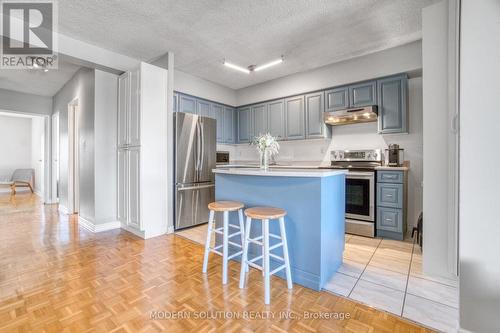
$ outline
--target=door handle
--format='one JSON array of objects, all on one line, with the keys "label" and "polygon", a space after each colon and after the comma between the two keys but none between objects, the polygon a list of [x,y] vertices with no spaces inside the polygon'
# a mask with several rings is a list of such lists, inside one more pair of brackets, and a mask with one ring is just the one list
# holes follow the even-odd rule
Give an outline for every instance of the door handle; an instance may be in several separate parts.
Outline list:
[{"label": "door handle", "polygon": [[209,185],[191,186],[178,188],[177,190],[180,191],[193,190],[198,189],[211,188],[216,186],[213,184],[209,184]]},{"label": "door handle", "polygon": [[204,128],[203,124],[200,124],[200,135],[201,147],[200,162],[200,166],[199,170],[200,176],[203,169],[204,159],[203,161],[205,148],[204,145]]}]

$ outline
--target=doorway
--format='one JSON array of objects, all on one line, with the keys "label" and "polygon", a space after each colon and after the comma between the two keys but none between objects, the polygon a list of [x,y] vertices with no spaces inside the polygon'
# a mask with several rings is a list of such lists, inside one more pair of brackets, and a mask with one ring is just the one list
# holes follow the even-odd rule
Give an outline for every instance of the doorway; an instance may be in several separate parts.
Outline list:
[{"label": "doorway", "polygon": [[59,114],[58,112],[52,115],[51,123],[52,127],[52,166],[51,173],[52,171],[51,195],[51,203],[59,203],[59,146],[60,142],[59,123]]},{"label": "doorway", "polygon": [[68,166],[68,213],[75,214],[79,212],[79,144],[78,103],[78,99],[75,99],[68,104],[68,139],[69,143]]}]

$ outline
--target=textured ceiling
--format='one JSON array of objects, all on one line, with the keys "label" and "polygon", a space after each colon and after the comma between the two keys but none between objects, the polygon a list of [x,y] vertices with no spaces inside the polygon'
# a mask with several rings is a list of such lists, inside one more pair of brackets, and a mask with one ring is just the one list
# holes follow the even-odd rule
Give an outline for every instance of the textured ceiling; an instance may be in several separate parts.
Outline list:
[{"label": "textured ceiling", "polygon": [[0,70],[0,88],[10,90],[26,93],[44,96],[54,96],[76,72],[81,67],[70,63],[59,60],[58,69],[47,72],[43,72],[43,70],[27,69],[22,70],[12,69],[5,70],[7,69]]},{"label": "textured ceiling", "polygon": [[[71,37],[143,60],[149,60],[163,54],[169,50],[175,53],[175,68],[231,88],[236,89],[321,66],[349,58],[418,40],[421,35],[421,9],[436,0],[228,0],[144,0],[65,0],[59,2],[59,31]],[[251,64],[261,64],[275,59],[284,54],[285,63],[264,71],[247,75],[222,66],[223,59],[246,67]]]}]

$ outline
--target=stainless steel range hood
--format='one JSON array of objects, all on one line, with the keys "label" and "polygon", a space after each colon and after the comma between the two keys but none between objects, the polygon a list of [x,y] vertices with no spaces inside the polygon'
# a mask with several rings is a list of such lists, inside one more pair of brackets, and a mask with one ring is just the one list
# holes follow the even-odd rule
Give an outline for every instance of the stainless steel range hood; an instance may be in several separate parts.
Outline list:
[{"label": "stainless steel range hood", "polygon": [[377,105],[371,106],[333,111],[324,113],[324,122],[329,125],[343,125],[356,123],[369,122],[373,122],[377,120],[378,113],[377,110]]}]

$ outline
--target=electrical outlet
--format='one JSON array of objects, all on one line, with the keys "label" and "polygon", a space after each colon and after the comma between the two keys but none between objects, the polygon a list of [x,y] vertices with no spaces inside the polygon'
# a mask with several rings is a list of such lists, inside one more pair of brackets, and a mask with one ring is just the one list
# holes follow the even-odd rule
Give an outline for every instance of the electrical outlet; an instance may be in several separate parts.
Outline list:
[{"label": "electrical outlet", "polygon": [[322,154],[325,154],[326,152],[326,150],[323,146],[320,150],[321,155]]}]

